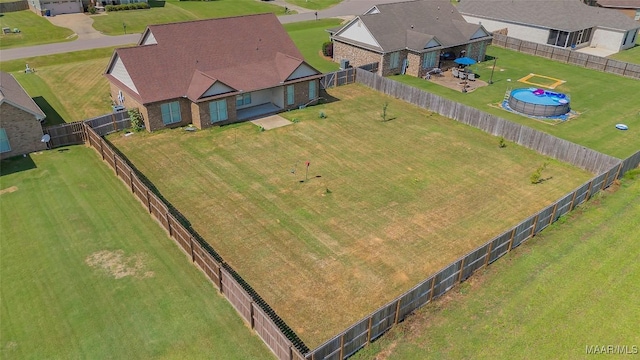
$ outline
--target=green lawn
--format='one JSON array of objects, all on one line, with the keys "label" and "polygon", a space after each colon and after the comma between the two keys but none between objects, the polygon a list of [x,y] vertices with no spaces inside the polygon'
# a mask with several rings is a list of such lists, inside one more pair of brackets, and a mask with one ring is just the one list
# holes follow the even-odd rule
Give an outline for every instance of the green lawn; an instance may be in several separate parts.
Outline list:
[{"label": "green lawn", "polygon": [[194,266],[105,164],[93,150],[83,145],[31,154],[27,157],[1,161],[0,198],[2,209],[0,216],[0,271],[2,275],[0,320],[0,358],[5,359],[142,359],[159,358],[172,359],[205,358],[236,359],[264,359],[273,357],[262,341],[248,329],[232,307]]},{"label": "green lawn", "polygon": [[126,24],[127,33],[141,33],[149,25],[212,18],[235,16],[270,12],[279,15],[284,15],[284,8],[279,6],[260,1],[248,0],[239,1],[235,0],[195,1],[184,1],[168,0],[163,7],[155,7],[144,10],[109,12],[105,15],[96,15],[91,17],[94,19],[93,28],[108,35],[120,35],[124,33],[123,23]]},{"label": "green lawn", "polygon": [[608,57],[617,60],[636,64],[640,64],[640,36],[639,36],[634,47],[630,49],[619,52]]},{"label": "green lawn", "polygon": [[431,304],[356,355],[353,359],[371,359],[375,357],[387,359],[553,359],[557,358],[576,359],[587,358],[586,347],[597,345],[627,346],[629,352],[640,352],[640,280],[640,238],[637,233],[640,225],[640,179],[624,181],[617,192],[598,197],[549,228],[505,258],[501,259],[457,288],[454,292]]},{"label": "green lawn", "polygon": [[[182,214],[186,216],[194,227],[261,295],[310,347],[314,347],[451,262],[585,182],[593,175],[512,144],[502,150],[498,146],[498,138],[377,93],[363,86],[351,85],[331,90],[330,95],[341,100],[328,104],[285,113],[284,117],[300,122],[283,128],[262,132],[253,124],[247,123],[192,133],[179,129],[127,136],[113,135],[109,138]],[[550,179],[539,186],[530,184],[529,175],[546,160],[551,162],[547,175]],[[385,101],[390,120],[382,123],[380,113]],[[307,176],[304,163],[310,160],[309,181],[301,183]],[[317,119],[320,111],[328,115],[326,119]]]},{"label": "green lawn", "polygon": [[68,41],[75,39],[69,37],[74,33],[69,29],[55,26],[45,18],[37,15],[28,9],[23,11],[3,13],[0,17],[0,27],[8,27],[11,29],[18,28],[21,32],[16,34],[0,34],[0,49],[5,49]]},{"label": "green lawn", "polygon": [[340,0],[284,0],[288,3],[305,8],[315,10],[320,10],[328,8],[336,5],[342,1]]},{"label": "green lawn", "polygon": [[[49,125],[86,119],[111,112],[108,81],[102,75],[114,48],[103,48],[94,50],[66,53],[11,61],[0,63],[0,70],[12,73],[29,94],[43,110],[47,116],[45,125]],[[35,73],[25,74],[22,70],[26,61],[33,69],[37,69]]]},{"label": "green lawn", "polygon": [[323,19],[316,21],[310,21],[285,24],[284,27],[287,31],[309,64],[313,66],[320,71],[325,72],[331,72],[339,69],[339,64],[334,62],[329,58],[324,57],[322,53],[322,44],[329,40],[329,35],[326,31],[326,29],[339,26],[342,20],[338,19]]},{"label": "green lawn", "polygon": [[[494,84],[486,87],[481,87],[472,92],[464,94],[415,77],[405,76],[397,76],[392,78],[482,110],[545,132],[619,158],[625,158],[640,149],[640,101],[634,101],[634,94],[640,94],[640,81],[602,72],[587,69],[492,46],[488,48],[488,55],[498,57],[493,79]],[[506,90],[533,86],[516,81],[531,73],[557,78],[567,82],[553,90],[569,94],[571,98],[572,109],[580,115],[564,123],[553,125],[508,112],[497,107],[504,97]],[[474,72],[480,75],[480,79],[486,81],[490,79],[493,61],[488,61],[471,66]],[[618,123],[626,123],[631,130],[626,132],[621,132],[614,127]]]}]

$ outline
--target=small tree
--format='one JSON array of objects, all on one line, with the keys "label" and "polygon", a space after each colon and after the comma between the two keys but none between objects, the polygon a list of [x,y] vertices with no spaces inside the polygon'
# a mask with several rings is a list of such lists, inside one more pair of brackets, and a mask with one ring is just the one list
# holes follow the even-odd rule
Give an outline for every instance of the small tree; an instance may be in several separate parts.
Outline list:
[{"label": "small tree", "polygon": [[329,57],[333,57],[333,42],[329,41],[323,43],[322,48],[323,55]]},{"label": "small tree", "polygon": [[382,107],[382,112],[380,116],[381,116],[383,122],[386,122],[387,120],[387,110],[389,103],[387,102],[385,102]]},{"label": "small tree", "polygon": [[131,127],[133,131],[138,132],[144,129],[144,124],[142,116],[137,108],[133,108],[135,109],[130,109],[128,110],[128,114],[130,118],[131,123]]},{"label": "small tree", "polygon": [[530,179],[531,183],[533,184],[537,184],[541,182],[542,182],[542,172],[544,171],[548,164],[546,161],[545,163],[538,167],[535,172],[531,174]]},{"label": "small tree", "polygon": [[499,140],[499,146],[500,148],[504,148],[506,147],[506,143],[504,137],[500,137]]}]

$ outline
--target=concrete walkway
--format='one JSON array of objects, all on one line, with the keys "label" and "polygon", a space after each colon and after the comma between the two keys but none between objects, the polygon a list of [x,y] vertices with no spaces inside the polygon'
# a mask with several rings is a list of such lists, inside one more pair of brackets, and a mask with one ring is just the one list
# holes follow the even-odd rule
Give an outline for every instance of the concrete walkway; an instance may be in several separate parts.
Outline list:
[{"label": "concrete walkway", "polygon": [[[0,61],[5,61],[38,56],[116,46],[124,46],[136,44],[140,38],[140,34],[132,34],[116,36],[110,36],[99,33],[91,27],[91,30],[87,28],[88,21],[94,21],[86,14],[55,15],[49,20],[53,23],[59,21],[67,25],[58,25],[70,28],[78,34],[78,39],[74,41],[10,49],[0,50]],[[404,2],[408,0],[342,0],[342,2],[329,9],[318,11],[318,19],[329,18],[340,18],[347,19],[363,13],[376,4]],[[282,24],[316,19],[314,10],[305,9],[286,3],[282,0],[275,0],[270,3],[282,6],[286,6],[299,12],[298,14],[280,16],[279,19]]]}]

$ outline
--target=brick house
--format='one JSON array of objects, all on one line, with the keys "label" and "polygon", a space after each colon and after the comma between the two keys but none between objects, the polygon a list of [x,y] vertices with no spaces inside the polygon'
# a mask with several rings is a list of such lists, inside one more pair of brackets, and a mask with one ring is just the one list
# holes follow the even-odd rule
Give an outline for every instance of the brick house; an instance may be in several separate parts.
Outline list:
[{"label": "brick house", "polygon": [[[640,24],[622,13],[612,9],[589,6],[580,1],[572,0],[464,0],[458,6],[458,10],[469,23],[481,24],[489,31],[500,31],[510,37],[526,41],[585,52],[596,53],[601,56],[607,56],[635,46],[637,35],[640,29]],[[600,50],[596,52],[590,49]]]},{"label": "brick house", "polygon": [[41,141],[43,134],[41,123],[45,118],[44,113],[20,85],[12,75],[5,72],[0,71],[0,159],[3,159],[36,151],[46,149],[46,144]]},{"label": "brick house", "polygon": [[424,77],[428,71],[434,68],[448,68],[456,65],[453,61],[458,57],[467,56],[479,61],[484,61],[487,46],[491,43],[492,37],[480,24],[468,24],[449,1],[429,0],[427,1],[410,1],[390,4],[376,5],[362,15],[356,17],[338,29],[330,30],[333,47],[333,59],[337,62],[348,59],[350,66],[359,66],[375,62],[379,63],[378,74],[384,76],[398,74],[406,74],[418,77]]},{"label": "brick house", "polygon": [[274,14],[252,15],[148,26],[136,47],[115,49],[105,73],[110,83],[112,100],[119,105],[140,110],[147,131],[183,126],[191,123],[200,129],[237,122],[300,107],[317,101],[319,92],[319,79],[323,75],[304,61],[303,57]]}]

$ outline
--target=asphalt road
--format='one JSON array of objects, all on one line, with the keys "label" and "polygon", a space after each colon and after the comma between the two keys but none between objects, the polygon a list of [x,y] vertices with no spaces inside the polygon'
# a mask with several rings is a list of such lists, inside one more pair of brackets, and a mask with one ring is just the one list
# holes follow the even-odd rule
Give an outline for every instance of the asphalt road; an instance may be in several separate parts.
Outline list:
[{"label": "asphalt road", "polygon": [[[76,51],[87,50],[106,47],[131,45],[138,42],[140,34],[128,34],[117,36],[101,36],[94,39],[80,39],[69,42],[57,43],[10,49],[0,50],[0,61],[5,61],[33,57]],[[318,11],[317,19],[350,16],[361,14],[376,4],[401,2],[407,0],[344,0],[339,4],[326,10]],[[316,19],[316,14],[312,11],[302,13],[280,16],[281,23],[289,23]],[[274,3],[282,5],[282,1],[275,0]]]}]

